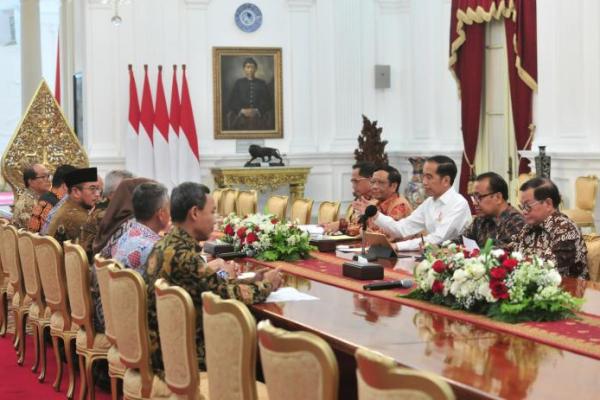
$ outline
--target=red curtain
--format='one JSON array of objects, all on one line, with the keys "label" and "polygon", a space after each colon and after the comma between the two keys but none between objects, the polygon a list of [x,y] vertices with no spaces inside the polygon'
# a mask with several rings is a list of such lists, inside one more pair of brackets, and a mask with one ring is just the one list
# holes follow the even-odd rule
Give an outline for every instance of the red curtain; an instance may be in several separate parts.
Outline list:
[{"label": "red curtain", "polygon": [[[453,0],[451,13],[450,52],[450,66],[458,82],[461,99],[461,116],[464,147],[460,179],[460,192],[465,196],[468,192],[469,177],[475,172],[473,168],[479,132],[483,75],[485,36],[485,27],[484,23],[492,19],[505,19],[507,43],[507,55],[513,117],[517,146],[518,150],[530,149],[533,131],[532,122],[532,92],[537,90],[537,47],[536,24],[536,0],[528,0]],[[518,172],[525,172],[529,170],[525,160],[521,160]]]}]

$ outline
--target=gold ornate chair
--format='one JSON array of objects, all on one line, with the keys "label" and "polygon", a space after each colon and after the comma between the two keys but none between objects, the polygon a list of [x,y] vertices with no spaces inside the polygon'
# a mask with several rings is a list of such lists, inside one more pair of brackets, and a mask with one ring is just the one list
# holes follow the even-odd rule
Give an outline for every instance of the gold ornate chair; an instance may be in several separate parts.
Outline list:
[{"label": "gold ornate chair", "polygon": [[358,400],[374,400],[384,398],[390,400],[398,399],[433,400],[454,400],[455,396],[450,386],[440,378],[433,374],[423,371],[417,371],[398,367],[393,359],[364,348],[360,348],[356,351],[358,394]]},{"label": "gold ornate chair", "polygon": [[590,176],[578,177],[575,183],[575,208],[562,211],[579,226],[582,227],[591,227],[595,232],[594,213],[598,189],[598,178],[594,175]]},{"label": "gold ornate chair", "polygon": [[[155,289],[158,324],[165,374],[166,384],[178,399],[194,400],[204,398],[208,399],[208,387],[207,376],[205,372],[199,373],[196,343],[196,314],[193,302],[188,292],[177,286],[170,286],[164,279],[158,279],[155,283]],[[236,380],[234,376],[225,376],[226,379]]]},{"label": "gold ornate chair", "polygon": [[211,194],[215,203],[215,206],[216,208],[218,214],[220,210],[220,201],[222,197],[222,194],[224,189],[220,188],[217,188],[213,190]]},{"label": "gold ornate chair", "polygon": [[223,190],[221,197],[220,202],[219,214],[224,217],[236,212],[236,205],[238,193],[237,189],[228,188]]},{"label": "gold ornate chair", "polygon": [[256,190],[250,190],[246,191],[239,191],[236,203],[236,215],[243,217],[250,214],[256,214],[257,210],[258,194]]},{"label": "gold ornate chair", "polygon": [[288,200],[288,196],[271,196],[267,201],[265,205],[265,213],[275,215],[279,220],[283,220],[285,218],[287,209]]},{"label": "gold ornate chair", "polygon": [[93,312],[90,284],[90,273],[85,250],[79,245],[67,241],[63,243],[65,258],[65,269],[68,293],[72,319],[80,328],[76,337],[76,350],[79,359],[80,377],[80,399],[88,398],[94,400],[95,396],[95,390],[92,369],[94,361],[101,359],[107,359],[108,350],[110,347],[110,343],[104,334],[95,332],[92,318]]},{"label": "gold ornate chair", "polygon": [[256,381],[256,348],[257,344],[256,321],[245,305],[237,300],[223,300],[218,296],[210,292],[204,292],[202,296],[203,312],[203,324],[206,352],[206,358],[208,373],[208,386],[211,399],[232,399],[247,400],[268,399],[266,385]]},{"label": "gold ornate chair", "polygon": [[124,399],[165,399],[170,397],[172,393],[165,382],[153,373],[150,361],[150,349],[147,318],[148,310],[146,285],[140,274],[135,271],[128,269],[117,270],[113,264],[109,264],[109,288],[112,316],[113,331],[116,337],[121,361],[127,368],[123,380],[123,389]]},{"label": "gold ornate chair", "polygon": [[[324,400],[337,399],[339,374],[337,362],[334,353],[325,341],[312,333],[304,332],[289,332],[272,326],[269,320],[263,320],[258,325],[258,338],[262,367],[270,400],[299,400],[303,399]],[[301,388],[301,390],[290,390],[290,388]]]},{"label": "gold ornate chair", "polygon": [[17,229],[11,225],[6,225],[3,230],[1,239],[2,251],[2,260],[3,266],[9,271],[9,286],[7,290],[8,295],[11,299],[11,303],[15,324],[15,334],[13,344],[17,352],[19,366],[23,364],[25,351],[25,339],[26,329],[25,325],[26,317],[29,312],[29,308],[31,304],[31,299],[26,294],[23,281],[23,277],[18,248],[18,236]]},{"label": "gold ornate chair", "polygon": [[[44,339],[45,330],[50,328],[50,323],[51,311],[47,306],[45,301],[34,251],[33,235],[27,231],[21,230],[18,233],[18,242],[19,256],[22,269],[24,286],[26,294],[32,301],[27,315],[27,319],[32,327],[35,359],[31,370],[36,373],[41,362],[41,372],[38,379],[41,383],[45,379],[46,367],[46,343]],[[21,356],[24,357],[24,350]]]},{"label": "gold ornate chair", "polygon": [[126,369],[125,365],[121,362],[117,344],[117,339],[115,335],[112,320],[112,312],[109,288],[109,264],[114,269],[120,270],[122,267],[115,260],[103,258],[96,254],[95,259],[95,268],[104,315],[105,331],[104,333],[111,344],[107,356],[109,370],[108,371],[111,382],[111,392],[112,400],[117,400],[118,394],[117,379],[123,380]]},{"label": "gold ornate chair", "polygon": [[[8,288],[8,272],[5,272],[0,255],[0,337],[4,337],[6,333],[8,324],[8,300],[7,296]],[[7,224],[0,220],[0,241],[3,234],[4,228]],[[0,251],[1,254],[1,248]]]},{"label": "gold ornate chair", "polygon": [[319,208],[318,217],[318,224],[322,224],[337,221],[338,219],[338,215],[340,206],[340,202],[325,201],[320,204]]},{"label": "gold ornate chair", "polygon": [[59,391],[63,372],[63,367],[59,351],[59,338],[63,341],[69,379],[69,385],[67,391],[67,398],[72,399],[74,390],[75,380],[71,346],[77,335],[78,329],[77,325],[72,322],[69,304],[62,246],[53,238],[49,236],[34,236],[33,239],[37,263],[46,303],[51,310],[50,325],[50,334],[52,338],[53,348],[57,366],[56,380],[53,384],[54,390]]},{"label": "gold ornate chair", "polygon": [[313,199],[306,199],[296,199],[293,203],[291,207],[290,216],[290,220],[293,222],[298,221],[299,224],[310,224],[313,203]]},{"label": "gold ornate chair", "polygon": [[585,241],[588,252],[587,257],[588,271],[589,269],[590,280],[598,282],[600,281],[600,235],[596,234],[589,234],[583,236]]}]

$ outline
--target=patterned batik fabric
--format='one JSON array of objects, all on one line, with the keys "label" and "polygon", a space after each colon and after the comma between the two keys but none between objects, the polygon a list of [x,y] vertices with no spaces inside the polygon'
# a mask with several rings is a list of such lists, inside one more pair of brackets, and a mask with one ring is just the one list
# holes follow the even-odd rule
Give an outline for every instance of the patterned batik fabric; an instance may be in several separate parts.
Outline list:
[{"label": "patterned batik fabric", "polygon": [[560,274],[564,277],[571,277],[585,279],[590,279],[587,264],[587,249],[583,238],[577,226],[565,215],[556,210],[539,225],[525,225],[521,231],[515,237],[509,248],[528,254],[535,254],[554,263]]},{"label": "patterned batik fabric", "polygon": [[130,268],[138,271],[145,279],[146,273],[143,267],[154,245],[161,237],[147,226],[135,220],[133,220],[128,229],[121,236],[114,247],[112,247],[112,257],[123,264],[126,268]]},{"label": "patterned batik fabric", "polygon": [[32,190],[28,188],[20,195],[14,205],[13,212],[13,217],[12,221],[16,228],[21,229],[19,228],[27,229],[29,220],[31,217],[33,209],[38,200],[38,195]]},{"label": "patterned batik fabric", "polygon": [[42,226],[40,230],[40,234],[46,235],[48,231],[49,226],[52,220],[58,211],[67,200],[68,200],[69,196],[68,194],[65,194],[57,204],[52,207],[47,216],[45,221],[42,225]]},{"label": "patterned batik fabric", "polygon": [[51,191],[41,196],[33,208],[28,224],[28,230],[32,232],[40,232],[41,228],[46,222],[51,209],[61,200],[64,195],[60,193],[59,189],[52,188]]},{"label": "patterned batik fabric", "polygon": [[[525,223],[523,216],[517,209],[509,205],[498,217],[488,216],[477,216],[461,235],[476,241],[481,248],[483,248],[488,238],[493,239],[495,247],[505,248],[512,242],[513,236],[519,233],[522,229]],[[462,238],[458,238],[457,241],[462,243]]]},{"label": "patterned batik fabric", "polygon": [[[377,206],[379,212],[392,218],[396,221],[398,221],[408,216],[412,213],[412,207],[408,201],[404,197],[399,195],[396,193],[383,201],[380,201]],[[368,231],[373,232],[379,232],[381,231],[377,225],[373,221],[369,221]]]},{"label": "patterned batik fabric", "polygon": [[235,280],[227,280],[219,276],[216,271],[210,268],[201,256],[201,248],[197,241],[184,230],[179,227],[174,227],[169,233],[156,243],[145,265],[148,294],[148,323],[150,336],[152,365],[155,372],[162,376],[164,372],[158,332],[158,325],[154,284],[157,279],[163,278],[170,284],[182,287],[189,293],[193,301],[196,312],[196,339],[198,364],[201,369],[206,369],[203,331],[202,324],[202,307],[201,294],[207,290],[217,294],[226,299],[236,299],[248,304],[258,303],[264,301],[272,290],[272,285],[268,282],[257,282],[249,284],[241,284]]}]

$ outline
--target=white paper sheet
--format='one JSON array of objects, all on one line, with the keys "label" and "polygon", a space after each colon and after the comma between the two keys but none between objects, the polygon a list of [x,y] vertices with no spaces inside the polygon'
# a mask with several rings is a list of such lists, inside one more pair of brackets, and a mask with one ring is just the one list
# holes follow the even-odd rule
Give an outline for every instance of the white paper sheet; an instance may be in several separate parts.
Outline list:
[{"label": "white paper sheet", "polygon": [[285,302],[294,301],[319,300],[318,298],[308,294],[303,293],[292,287],[282,287],[276,291],[271,293],[265,301],[265,303]]},{"label": "white paper sheet", "polygon": [[475,249],[479,249],[479,247],[476,241],[471,239],[464,236],[462,236],[463,242],[463,244],[466,250],[470,252]]}]

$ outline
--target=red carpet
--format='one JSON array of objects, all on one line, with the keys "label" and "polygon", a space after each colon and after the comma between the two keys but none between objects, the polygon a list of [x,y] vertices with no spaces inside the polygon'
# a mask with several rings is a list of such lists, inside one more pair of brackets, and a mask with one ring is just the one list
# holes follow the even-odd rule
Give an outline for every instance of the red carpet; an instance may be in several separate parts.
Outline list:
[{"label": "red carpet", "polygon": [[[23,366],[17,366],[17,360],[16,353],[12,345],[12,335],[8,334],[4,338],[0,338],[0,399],[22,399],[51,400],[56,399],[65,400],[68,383],[68,375],[65,364],[63,371],[63,376],[60,393],[53,390],[52,384],[56,376],[56,364],[52,346],[48,344],[47,351],[47,368],[46,377],[44,383],[39,383],[37,379],[39,372],[34,374],[31,370],[34,358],[34,350],[32,336],[27,336],[25,361]],[[96,388],[96,399],[101,400],[110,400],[110,394]],[[77,370],[76,375],[76,383],[74,395],[74,399],[79,399],[79,375]]]}]

